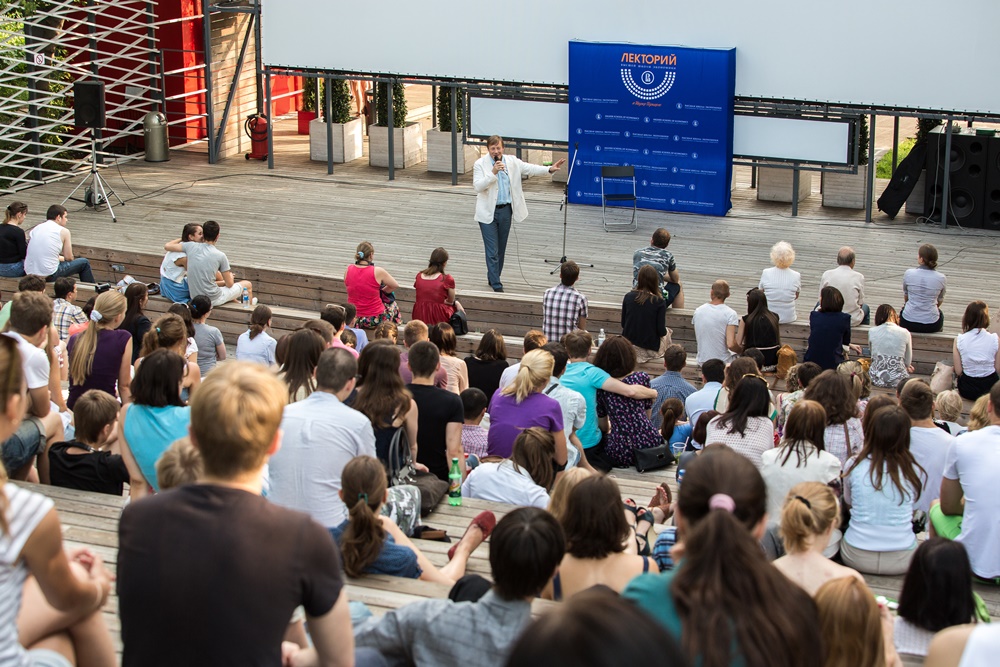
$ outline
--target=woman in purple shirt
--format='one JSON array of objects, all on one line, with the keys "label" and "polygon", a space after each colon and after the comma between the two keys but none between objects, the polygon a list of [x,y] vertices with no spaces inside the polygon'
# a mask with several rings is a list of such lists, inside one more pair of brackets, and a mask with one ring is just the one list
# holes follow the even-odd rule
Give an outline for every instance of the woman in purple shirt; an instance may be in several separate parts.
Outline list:
[{"label": "woman in purple shirt", "polygon": [[67,405],[71,410],[77,399],[89,389],[98,389],[120,398],[123,404],[130,400],[132,348],[132,335],[128,331],[116,329],[124,319],[127,302],[126,297],[115,289],[98,295],[90,317],[92,321],[84,331],[71,337],[67,344],[69,363],[69,393]]},{"label": "woman in purple shirt", "polygon": [[567,459],[566,439],[564,430],[561,407],[557,401],[542,393],[546,387],[554,366],[554,360],[551,354],[539,349],[530,351],[522,358],[519,370],[513,382],[506,387],[495,392],[490,403],[490,428],[488,434],[488,455],[507,458],[511,456],[514,441],[522,430],[533,427],[540,427],[552,433],[555,439],[555,461],[558,466],[565,466]]}]

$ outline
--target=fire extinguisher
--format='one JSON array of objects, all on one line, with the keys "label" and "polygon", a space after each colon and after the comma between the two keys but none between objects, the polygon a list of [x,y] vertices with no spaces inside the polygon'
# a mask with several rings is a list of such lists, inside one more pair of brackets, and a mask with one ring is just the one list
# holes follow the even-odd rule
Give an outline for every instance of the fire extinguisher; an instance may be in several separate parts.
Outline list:
[{"label": "fire extinguisher", "polygon": [[251,152],[245,154],[245,160],[253,159],[266,160],[268,156],[267,149],[268,125],[268,118],[262,114],[255,113],[247,117],[244,126],[245,132],[251,141]]}]

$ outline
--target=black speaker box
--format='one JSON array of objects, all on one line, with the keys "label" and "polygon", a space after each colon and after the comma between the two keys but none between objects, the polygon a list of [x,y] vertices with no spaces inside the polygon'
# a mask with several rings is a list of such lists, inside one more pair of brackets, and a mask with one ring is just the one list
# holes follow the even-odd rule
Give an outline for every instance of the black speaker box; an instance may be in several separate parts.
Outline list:
[{"label": "black speaker box", "polygon": [[106,124],[105,97],[105,87],[104,82],[94,80],[76,81],[73,86],[74,98],[74,127],[80,128],[103,129]]},{"label": "black speaker box", "polygon": [[950,201],[948,207],[948,223],[961,225],[966,228],[983,228],[984,218],[988,159],[991,138],[976,135],[974,131],[965,128],[960,132],[953,132],[949,159],[945,160],[946,138],[942,127],[933,130],[928,137],[926,190],[925,195],[925,216],[940,220],[942,205],[944,170],[946,164],[950,172],[949,180]]},{"label": "black speaker box", "polygon": [[991,137],[989,141],[986,184],[984,199],[984,215],[983,226],[987,229],[1000,231],[1000,137]]}]

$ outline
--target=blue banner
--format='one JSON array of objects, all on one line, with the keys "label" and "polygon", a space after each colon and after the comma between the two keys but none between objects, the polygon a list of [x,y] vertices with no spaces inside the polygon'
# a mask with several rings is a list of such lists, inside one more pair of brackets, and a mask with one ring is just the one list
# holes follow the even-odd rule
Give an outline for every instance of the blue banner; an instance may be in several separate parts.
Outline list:
[{"label": "blue banner", "polygon": [[[569,156],[578,148],[569,187],[571,203],[601,205],[601,166],[634,166],[638,207],[724,216],[730,208],[733,141],[733,104],[735,85],[735,49],[702,49],[662,46],[569,42]],[[631,182],[605,181],[605,193],[631,192]]]}]

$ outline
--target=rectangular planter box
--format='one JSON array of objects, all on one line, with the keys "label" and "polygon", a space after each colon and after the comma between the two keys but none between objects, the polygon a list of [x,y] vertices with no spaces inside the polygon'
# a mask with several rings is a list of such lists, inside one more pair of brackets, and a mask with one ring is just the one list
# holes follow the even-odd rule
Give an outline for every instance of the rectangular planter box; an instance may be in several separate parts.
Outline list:
[{"label": "rectangular planter box", "polygon": [[905,212],[909,214],[921,216],[926,214],[925,190],[926,188],[926,170],[922,170],[920,175],[911,193],[905,203]]},{"label": "rectangular planter box", "polygon": [[[427,170],[431,172],[441,172],[452,173],[452,132],[443,132],[436,129],[429,129],[426,134],[426,144]],[[462,144],[460,132],[458,138],[459,144],[458,148],[457,173],[462,174],[472,170],[475,161],[481,156],[478,147]]]},{"label": "rectangular planter box", "polygon": [[[363,156],[363,118],[358,117],[344,124],[333,123],[333,162],[338,163],[350,162]],[[310,122],[309,132],[310,140],[310,159],[316,161],[327,162],[327,124],[319,118]]]},{"label": "rectangular planter box", "polygon": [[313,111],[301,110],[297,112],[297,133],[300,135],[309,135],[309,125],[311,121],[317,118],[317,113]]},{"label": "rectangular planter box", "polygon": [[834,207],[856,209],[866,209],[865,199],[866,183],[869,165],[858,166],[858,174],[823,173],[822,177],[822,205],[826,207]]},{"label": "rectangular planter box", "polygon": [[[394,135],[394,158],[393,163],[395,168],[405,168],[418,164],[425,158],[424,143],[424,136],[419,123],[408,123],[404,128],[393,128]],[[370,165],[374,167],[389,167],[388,148],[388,128],[384,126],[370,125],[368,128]]]},{"label": "rectangular planter box", "polygon": [[[758,167],[757,196],[758,201],[792,202],[793,174],[793,169]],[[800,171],[798,201],[802,201],[811,196],[813,171]]]}]

